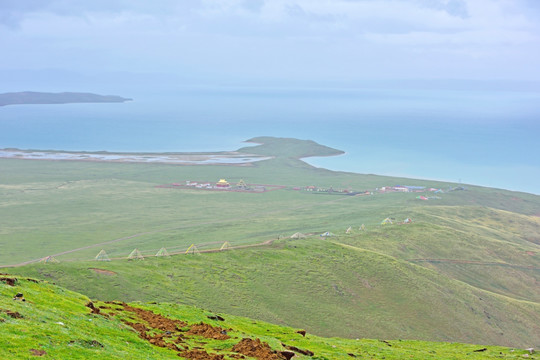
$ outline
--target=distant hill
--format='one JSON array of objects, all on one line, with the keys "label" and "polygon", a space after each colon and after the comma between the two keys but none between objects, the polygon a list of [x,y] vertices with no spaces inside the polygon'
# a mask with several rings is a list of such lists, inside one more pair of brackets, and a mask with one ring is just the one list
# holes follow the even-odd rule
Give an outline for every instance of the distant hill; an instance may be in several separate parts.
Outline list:
[{"label": "distant hill", "polygon": [[56,104],[79,103],[113,103],[131,101],[131,99],[113,95],[105,95],[107,96],[89,93],[68,92],[56,93],[34,92],[27,91],[25,92],[16,92],[0,94],[0,106],[24,104]]},{"label": "distant hill", "polygon": [[248,143],[254,143],[259,145],[241,148],[237,151],[253,154],[272,156],[286,158],[299,159],[309,157],[335,156],[344,154],[344,151],[331,148],[317,143],[311,140],[302,140],[290,138],[283,138],[265,136],[261,137],[256,137],[245,141]]}]

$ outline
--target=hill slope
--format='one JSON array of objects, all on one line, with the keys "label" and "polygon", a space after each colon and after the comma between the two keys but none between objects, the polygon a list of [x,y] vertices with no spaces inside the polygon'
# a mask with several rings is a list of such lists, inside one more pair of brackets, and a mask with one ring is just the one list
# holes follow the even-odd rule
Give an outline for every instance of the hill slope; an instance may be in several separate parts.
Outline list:
[{"label": "hill slope", "polygon": [[[288,325],[306,327],[313,333],[328,335],[409,338],[528,346],[538,336],[540,285],[540,197],[529,194],[439,182],[337,172],[312,167],[297,159],[302,156],[327,155],[340,152],[305,140],[255,138],[266,144],[242,149],[274,157],[251,166],[175,166],[159,164],[90,163],[1,159],[0,187],[2,228],[0,232],[0,265],[16,265],[54,254],[61,264],[41,264],[18,268],[12,272],[47,279],[102,300],[176,301]],[[136,248],[151,257],[162,247],[181,254],[193,243],[201,250],[218,249],[226,242],[238,247],[278,240],[274,245],[192,257],[180,256],[134,263],[122,260],[105,264],[91,261],[102,248],[113,258],[124,258]],[[278,190],[257,193],[212,191],[159,184],[216,181],[224,177],[232,184],[240,182],[281,185]],[[376,190],[397,184],[427,187],[421,194]],[[296,242],[282,240],[298,231],[315,235]],[[338,190],[368,191],[370,195],[349,196]],[[317,234],[330,230],[339,237],[324,239]],[[386,216],[395,219],[392,226],[379,225]],[[400,225],[404,218],[413,218],[413,224]],[[442,189],[443,193],[427,191],[430,187]],[[91,268],[113,271],[112,276]]]},{"label": "hill slope", "polygon": [[[519,359],[529,351],[487,346],[409,341],[365,340],[347,340],[335,338],[322,338],[293,329],[229,315],[217,315],[211,312],[188,306],[168,304],[127,304],[123,302],[106,303],[92,302],[84,296],[47,283],[0,274],[0,358],[25,359],[36,357],[63,359],[176,359],[180,358],[193,359],[289,359],[292,355],[296,359],[348,359],[355,357],[378,359],[400,359],[413,357],[418,359]],[[26,301],[13,300],[12,295],[22,293]]]},{"label": "hill slope", "polygon": [[148,258],[143,261],[82,262],[34,265],[12,270],[40,278],[51,279],[69,288],[85,292],[100,300],[166,301],[197,305],[216,310],[296,327],[305,327],[309,332],[324,336],[359,337],[374,337],[469,342],[515,346],[539,345],[537,335],[540,331],[540,304],[528,301],[521,301],[476,288],[433,271],[386,255],[346,244],[342,239],[314,237],[302,240],[282,240],[270,246],[196,255],[179,255],[168,258]]}]

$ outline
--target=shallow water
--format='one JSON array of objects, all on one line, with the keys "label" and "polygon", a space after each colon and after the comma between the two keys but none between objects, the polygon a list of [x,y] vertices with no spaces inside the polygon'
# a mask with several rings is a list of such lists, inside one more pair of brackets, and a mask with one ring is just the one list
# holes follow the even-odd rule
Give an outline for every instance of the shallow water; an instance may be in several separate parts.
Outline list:
[{"label": "shallow water", "polygon": [[175,164],[191,164],[195,165],[216,164],[245,164],[269,159],[269,157],[232,156],[216,155],[199,155],[193,156],[187,155],[151,155],[147,154],[143,155],[131,154],[106,154],[84,153],[60,152],[23,151],[9,150],[0,150],[0,158],[12,158],[42,160],[67,160],[90,161],[121,162],[137,162],[141,163],[148,162],[153,162]]}]

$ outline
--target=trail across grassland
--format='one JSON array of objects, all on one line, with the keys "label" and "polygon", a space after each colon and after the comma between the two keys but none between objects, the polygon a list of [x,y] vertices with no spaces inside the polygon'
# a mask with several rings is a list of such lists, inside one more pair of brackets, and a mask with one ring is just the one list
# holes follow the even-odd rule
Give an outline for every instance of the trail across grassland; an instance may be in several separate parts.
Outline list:
[{"label": "trail across grassland", "polygon": [[422,262],[435,263],[443,263],[460,264],[464,264],[486,266],[495,266],[508,267],[512,268],[521,269],[540,270],[540,267],[531,266],[523,265],[517,265],[505,263],[497,262],[485,262],[468,260],[450,259],[411,259],[407,261],[418,263]]},{"label": "trail across grassland", "polygon": [[[194,223],[186,225],[168,228],[164,228],[151,231],[143,232],[138,233],[104,242],[89,245],[73,249],[67,250],[55,254],[47,255],[53,257],[57,257],[93,248],[100,247],[147,235],[157,234],[163,232],[183,229],[195,226],[211,225],[237,221],[236,219],[224,219],[222,220],[217,220]],[[294,211],[338,202],[359,197],[360,195],[354,196],[344,196],[334,199],[325,202],[294,207],[290,207],[286,209],[275,210],[264,212],[255,212],[245,216],[244,219],[252,218],[271,215],[293,210]],[[40,257],[15,264],[5,265],[0,265],[0,268],[20,267],[41,261],[45,257]],[[274,240],[266,240],[261,243],[238,246],[234,247],[235,248],[266,245],[269,242]],[[202,252],[209,252],[209,250],[199,251]]]}]

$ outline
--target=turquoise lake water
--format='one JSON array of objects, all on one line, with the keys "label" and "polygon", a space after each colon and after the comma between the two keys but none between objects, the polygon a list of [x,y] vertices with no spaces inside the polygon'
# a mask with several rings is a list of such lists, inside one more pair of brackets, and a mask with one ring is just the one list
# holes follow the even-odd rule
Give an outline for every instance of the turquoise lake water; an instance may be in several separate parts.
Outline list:
[{"label": "turquoise lake water", "polygon": [[197,151],[234,150],[245,145],[243,141],[256,136],[275,136],[308,139],[346,151],[344,156],[306,159],[313,165],[338,170],[441,180],[497,187],[540,194],[540,92],[349,89],[286,89],[204,88],[200,87],[156,92],[125,90],[117,95],[134,98],[133,102],[108,104],[23,105],[0,107],[0,148],[41,149],[95,151],[99,150],[132,152]]}]

